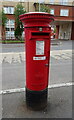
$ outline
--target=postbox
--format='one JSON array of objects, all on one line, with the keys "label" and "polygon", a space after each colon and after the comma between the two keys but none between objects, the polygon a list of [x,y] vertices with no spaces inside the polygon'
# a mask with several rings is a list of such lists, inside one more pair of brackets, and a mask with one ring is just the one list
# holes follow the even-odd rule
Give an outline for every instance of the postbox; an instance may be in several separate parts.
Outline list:
[{"label": "postbox", "polygon": [[32,12],[34,13],[29,13],[21,15],[20,14],[20,19],[24,24],[25,39],[26,53],[26,102],[28,106],[34,108],[39,109],[44,108],[47,104],[48,87],[49,70],[50,51],[50,42],[51,32],[50,21],[51,23],[54,19],[54,16],[50,14],[42,12]]}]

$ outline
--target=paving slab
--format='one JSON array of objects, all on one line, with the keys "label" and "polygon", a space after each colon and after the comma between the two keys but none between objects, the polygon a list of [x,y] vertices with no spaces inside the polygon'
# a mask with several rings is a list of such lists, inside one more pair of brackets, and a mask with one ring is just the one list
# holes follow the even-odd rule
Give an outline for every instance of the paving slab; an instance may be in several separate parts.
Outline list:
[{"label": "paving slab", "polygon": [[72,118],[72,86],[68,86],[70,87],[62,87],[58,88],[48,89],[48,103],[46,108],[42,110],[38,111],[35,111],[31,109],[27,108],[26,103],[25,92],[15,93],[2,95],[2,104],[3,108],[2,115],[3,118]]}]

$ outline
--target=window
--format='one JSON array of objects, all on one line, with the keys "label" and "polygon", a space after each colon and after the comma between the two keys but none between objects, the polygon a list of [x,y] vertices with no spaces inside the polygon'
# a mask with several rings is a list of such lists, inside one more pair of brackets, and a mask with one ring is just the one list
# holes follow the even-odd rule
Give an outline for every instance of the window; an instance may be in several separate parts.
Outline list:
[{"label": "window", "polygon": [[14,39],[14,31],[6,31],[6,39]]},{"label": "window", "polygon": [[6,39],[14,39],[15,38],[14,34],[14,30],[15,24],[14,20],[9,20],[11,19],[7,20],[6,27],[5,25],[6,29]]},{"label": "window", "polygon": [[54,4],[54,0],[50,0],[50,4]]},{"label": "window", "polygon": [[50,14],[53,14],[54,16],[54,9],[50,9]]},{"label": "window", "polygon": [[4,13],[7,14],[14,14],[14,7],[4,7]]},{"label": "window", "polygon": [[12,0],[3,0],[6,1],[14,1]]},{"label": "window", "polygon": [[17,0],[20,2],[25,2],[25,0]]},{"label": "window", "polygon": [[15,1],[20,2],[26,2],[28,0],[2,0],[5,1],[12,1],[17,2]]},{"label": "window", "polygon": [[24,31],[23,30],[22,37],[23,39],[25,35]]},{"label": "window", "polygon": [[44,3],[44,0],[38,0],[39,3]]},{"label": "window", "polygon": [[63,5],[68,5],[68,0],[60,0],[60,4]]},{"label": "window", "polygon": [[7,28],[14,28],[15,26],[15,21],[13,20],[9,20],[11,19],[7,20],[6,27]]},{"label": "window", "polygon": [[60,12],[60,16],[68,16],[69,14],[69,10],[61,9]]}]

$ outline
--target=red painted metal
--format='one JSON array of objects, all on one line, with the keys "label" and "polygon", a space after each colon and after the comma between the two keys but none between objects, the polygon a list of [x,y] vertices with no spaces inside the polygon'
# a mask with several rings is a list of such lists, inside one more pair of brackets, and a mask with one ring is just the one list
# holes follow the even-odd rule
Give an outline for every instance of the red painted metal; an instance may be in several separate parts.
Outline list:
[{"label": "red painted metal", "polygon": [[[37,91],[43,90],[48,87],[48,81],[49,71],[49,67],[50,51],[50,34],[51,32],[50,23],[53,19],[54,21],[54,16],[47,13],[43,13],[37,12],[39,13],[28,13],[20,16],[20,19],[24,24],[26,46],[26,88],[30,90]],[[44,41],[44,54],[39,55],[37,54],[36,53],[36,41]],[[41,56],[41,59],[42,59],[42,56],[44,60],[42,60],[37,60],[33,58],[38,58],[40,59]]]}]

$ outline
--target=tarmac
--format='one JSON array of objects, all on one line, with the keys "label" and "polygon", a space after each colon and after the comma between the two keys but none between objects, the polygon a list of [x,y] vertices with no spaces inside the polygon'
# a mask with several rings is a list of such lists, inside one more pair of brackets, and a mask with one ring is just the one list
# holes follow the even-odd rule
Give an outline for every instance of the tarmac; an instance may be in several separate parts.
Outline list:
[{"label": "tarmac", "polygon": [[[17,118],[17,119],[22,118],[26,119],[28,118],[32,119],[33,118],[41,118],[39,119],[47,118],[47,120],[51,119],[52,118],[56,120],[62,118],[62,119],[67,118],[67,120],[70,118],[71,119],[73,118],[73,114],[72,99],[72,89],[74,84],[70,84],[71,81],[68,81],[68,83],[64,84],[60,84],[60,83],[60,79],[62,78],[62,81],[67,81],[67,78],[69,76],[63,76],[63,74],[62,73],[60,78],[60,75],[59,78],[56,79],[55,82],[56,84],[56,80],[58,84],[49,85],[48,88],[48,101],[47,106],[46,108],[42,110],[36,111],[28,107],[27,108],[26,101],[25,92],[25,88],[14,90],[15,89],[10,90],[11,92],[5,90],[5,91],[0,92],[0,99],[2,96],[2,119],[5,118],[9,118],[9,119],[10,120],[10,118]],[[53,46],[50,48],[52,49],[51,53],[51,57],[54,58],[51,62],[52,63],[56,64],[58,59],[58,64],[61,63],[62,65],[63,61],[65,61],[64,64],[65,64],[67,59],[68,63],[71,63],[72,59],[71,52],[72,54],[72,45],[70,41],[67,44],[65,41],[60,45],[55,47]],[[7,55],[6,53],[8,52],[10,52],[11,58],[9,62],[9,55],[8,58],[8,63],[13,65],[14,62],[15,64],[17,60],[20,63],[25,61],[25,60],[22,56],[22,60],[18,58],[21,58],[19,57],[18,56],[19,52],[23,54],[20,55],[24,54],[24,49],[21,47],[24,45],[20,44],[18,45],[7,45],[3,45],[3,53],[6,57]],[[58,72],[53,69],[53,73],[54,71],[56,75]],[[6,62],[4,63],[3,59],[0,61],[2,61],[1,64],[3,63],[6,64]],[[13,61],[12,57],[14,54],[14,59]],[[62,50],[62,52],[58,51],[56,50]],[[9,46],[10,46],[10,51],[9,51]],[[14,50],[13,49],[13,47],[15,47]],[[16,47],[17,46],[17,49],[15,49]],[[11,46],[12,46],[12,48],[11,50]],[[55,55],[58,54],[58,56]],[[5,48],[7,47],[8,49]],[[12,50],[13,50],[13,54],[12,51]],[[68,45],[69,43],[69,47]],[[6,52],[5,54],[5,50]],[[55,58],[55,62],[54,60]],[[57,71],[57,68],[56,69]],[[58,77],[57,75],[56,76]]]},{"label": "tarmac", "polygon": [[27,107],[26,105],[25,96],[25,92],[15,93],[10,94],[6,94],[2,95],[2,100],[3,106],[2,117],[5,118],[72,118],[72,86],[67,86],[69,87],[62,87],[50,89],[47,90],[49,90],[48,95],[48,103],[46,108],[40,111],[36,111]]}]

